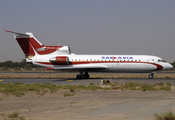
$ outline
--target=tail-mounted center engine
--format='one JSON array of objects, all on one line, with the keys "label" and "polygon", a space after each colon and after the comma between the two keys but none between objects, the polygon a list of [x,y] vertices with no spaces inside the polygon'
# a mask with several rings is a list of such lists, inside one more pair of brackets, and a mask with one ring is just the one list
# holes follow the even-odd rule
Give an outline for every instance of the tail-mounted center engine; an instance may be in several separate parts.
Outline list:
[{"label": "tail-mounted center engine", "polygon": [[57,63],[60,64],[65,65],[69,64],[69,58],[66,56],[55,56],[57,57],[53,57],[48,60],[53,63]]},{"label": "tail-mounted center engine", "polygon": [[62,55],[65,54],[63,55],[67,54],[71,54],[71,51],[69,46],[63,46],[60,48],[59,49],[57,52],[58,55]]}]

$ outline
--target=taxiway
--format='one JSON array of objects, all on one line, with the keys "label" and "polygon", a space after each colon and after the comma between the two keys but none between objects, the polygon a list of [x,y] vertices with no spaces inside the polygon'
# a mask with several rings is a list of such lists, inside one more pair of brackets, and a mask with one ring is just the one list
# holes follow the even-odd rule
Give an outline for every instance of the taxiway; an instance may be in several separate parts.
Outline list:
[{"label": "taxiway", "polygon": [[[99,84],[102,82],[100,81],[105,79],[82,79],[68,78],[0,78],[0,83],[7,83],[22,82],[26,84],[41,83],[41,84],[45,83],[58,84],[66,85],[65,84],[77,85],[86,84],[92,83]],[[172,79],[169,78],[165,79],[166,78],[159,79],[161,78],[155,79],[149,79],[143,78],[133,79],[129,78],[125,79],[114,78],[112,79],[114,83],[119,83],[123,84],[129,82],[133,82],[145,84],[149,84],[164,83],[164,84],[167,83],[175,84],[175,80],[174,78]]]}]

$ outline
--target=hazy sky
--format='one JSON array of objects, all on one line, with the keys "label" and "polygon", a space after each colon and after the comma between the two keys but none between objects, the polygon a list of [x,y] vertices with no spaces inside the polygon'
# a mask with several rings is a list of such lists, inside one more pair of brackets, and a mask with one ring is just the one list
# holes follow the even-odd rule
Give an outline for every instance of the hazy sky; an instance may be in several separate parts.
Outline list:
[{"label": "hazy sky", "polygon": [[2,31],[5,29],[23,33],[28,32],[32,32],[37,39],[42,43],[46,45],[66,45],[70,46],[73,53],[80,54],[138,54],[155,55],[161,57],[169,62],[174,62],[175,60],[175,0],[0,0],[0,62],[3,62],[7,60],[20,61],[25,57],[21,49],[12,34]]}]

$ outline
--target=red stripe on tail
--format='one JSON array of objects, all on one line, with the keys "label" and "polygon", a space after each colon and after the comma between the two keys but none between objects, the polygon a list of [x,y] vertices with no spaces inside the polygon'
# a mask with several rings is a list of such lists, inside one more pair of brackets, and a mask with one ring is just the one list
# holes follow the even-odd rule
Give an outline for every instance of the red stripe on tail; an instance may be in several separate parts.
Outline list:
[{"label": "red stripe on tail", "polygon": [[24,53],[26,57],[30,57],[35,56],[35,54],[34,50],[31,45],[30,42],[32,38],[16,38],[16,39]]}]

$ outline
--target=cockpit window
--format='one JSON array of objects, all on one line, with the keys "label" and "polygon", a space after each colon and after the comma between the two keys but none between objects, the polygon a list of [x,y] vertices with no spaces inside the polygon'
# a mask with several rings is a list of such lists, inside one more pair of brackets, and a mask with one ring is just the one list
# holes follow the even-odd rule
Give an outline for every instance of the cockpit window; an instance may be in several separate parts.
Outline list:
[{"label": "cockpit window", "polygon": [[161,59],[159,59],[158,62],[165,62],[166,64],[166,61]]}]

